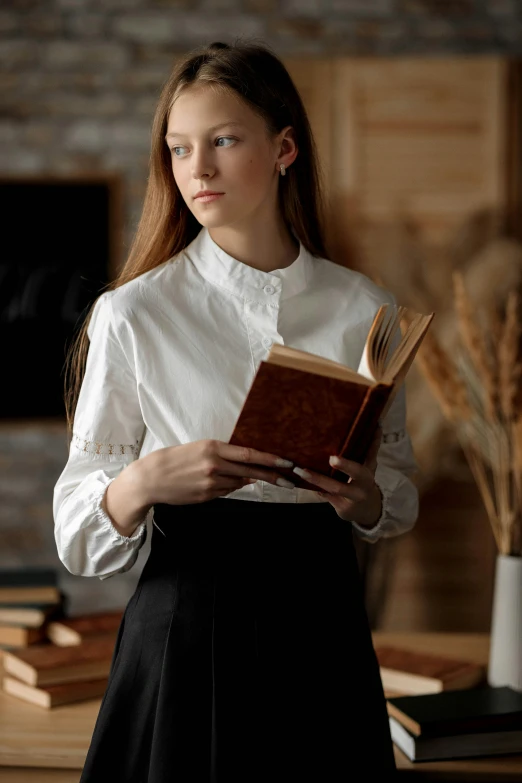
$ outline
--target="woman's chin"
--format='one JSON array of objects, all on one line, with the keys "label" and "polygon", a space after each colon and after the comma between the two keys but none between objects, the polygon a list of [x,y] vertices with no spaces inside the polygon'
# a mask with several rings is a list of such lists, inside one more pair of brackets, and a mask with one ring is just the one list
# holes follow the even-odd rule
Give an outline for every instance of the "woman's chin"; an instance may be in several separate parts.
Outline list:
[{"label": "woman's chin", "polygon": [[213,213],[202,211],[195,215],[199,223],[206,228],[217,228],[228,225],[232,222],[225,214],[217,210]]}]

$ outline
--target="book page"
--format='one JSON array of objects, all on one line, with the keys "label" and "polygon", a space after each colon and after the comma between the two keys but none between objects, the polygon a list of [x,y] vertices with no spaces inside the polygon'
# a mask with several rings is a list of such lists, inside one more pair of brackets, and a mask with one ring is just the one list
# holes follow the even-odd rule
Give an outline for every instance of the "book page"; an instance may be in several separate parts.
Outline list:
[{"label": "book page", "polygon": [[347,366],[337,362],[294,348],[276,343],[274,343],[266,360],[272,364],[277,364],[281,366],[313,373],[342,380],[349,380],[366,385],[370,385],[368,379]]}]

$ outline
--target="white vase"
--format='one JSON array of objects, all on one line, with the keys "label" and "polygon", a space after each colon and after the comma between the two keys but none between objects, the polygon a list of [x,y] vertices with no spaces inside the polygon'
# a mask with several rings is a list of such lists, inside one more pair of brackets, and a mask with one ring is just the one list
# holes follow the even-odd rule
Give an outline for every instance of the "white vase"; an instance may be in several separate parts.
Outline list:
[{"label": "white vase", "polygon": [[522,692],[522,557],[502,555],[498,554],[496,561],[492,614],[490,650],[488,672],[488,681],[491,686],[508,686]]}]

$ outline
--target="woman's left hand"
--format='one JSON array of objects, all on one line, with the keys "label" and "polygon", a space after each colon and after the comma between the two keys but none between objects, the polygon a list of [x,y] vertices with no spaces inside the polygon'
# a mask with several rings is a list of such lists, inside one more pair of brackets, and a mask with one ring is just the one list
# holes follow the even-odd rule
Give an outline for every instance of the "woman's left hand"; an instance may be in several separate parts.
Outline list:
[{"label": "woman's left hand", "polygon": [[375,472],[377,464],[377,454],[382,440],[382,427],[378,426],[368,454],[364,464],[334,456],[330,457],[330,463],[332,467],[348,475],[348,483],[341,482],[316,472],[294,468],[294,472],[306,480],[321,488],[318,494],[326,498],[335,509],[339,517],[346,521],[352,521],[362,526],[370,528],[376,524],[382,514],[382,498],[380,490],[375,481]]}]

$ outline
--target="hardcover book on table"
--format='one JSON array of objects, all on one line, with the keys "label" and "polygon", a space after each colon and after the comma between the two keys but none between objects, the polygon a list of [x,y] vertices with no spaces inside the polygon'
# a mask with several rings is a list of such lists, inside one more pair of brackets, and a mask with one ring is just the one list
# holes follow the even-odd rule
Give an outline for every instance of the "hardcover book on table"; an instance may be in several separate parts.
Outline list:
[{"label": "hardcover book on table", "polygon": [[392,739],[411,761],[423,761],[444,760],[522,752],[522,694],[506,686],[473,688],[422,695],[394,697],[387,700],[390,729]]},{"label": "hardcover book on table", "polygon": [[2,686],[5,692],[22,700],[47,709],[66,704],[98,698],[104,695],[108,681],[108,677],[92,680],[62,683],[40,687],[32,686],[11,676],[5,675]]},{"label": "hardcover book on table", "polygon": [[0,569],[0,604],[25,604],[29,603],[56,604],[62,600],[62,594],[58,585],[58,577],[56,569],[43,567],[24,567],[22,568],[8,568]]},{"label": "hardcover book on table", "polygon": [[[288,346],[274,344],[266,360],[261,360],[229,440],[229,444],[247,446],[275,454],[293,461],[297,465],[343,481],[347,480],[346,475],[329,465],[329,455],[336,455],[363,463],[372,441],[380,419],[384,418],[414,359],[434,316],[419,314],[407,308],[382,305],[377,312],[368,334],[357,372],[341,363]],[[277,470],[298,486],[309,490],[317,487],[298,476],[288,467]],[[401,333],[403,319],[409,319],[409,326]]]},{"label": "hardcover book on table", "polygon": [[25,625],[27,627],[38,628],[51,619],[60,616],[64,611],[65,600],[64,599],[57,603],[0,603],[0,623]]},{"label": "hardcover book on table", "polygon": [[22,650],[6,650],[3,654],[4,674],[12,676],[32,686],[41,687],[63,683],[100,679],[108,676],[117,634],[106,634],[83,642],[79,645],[62,647],[51,644],[37,644]]},{"label": "hardcover book on table", "polygon": [[391,646],[378,646],[375,650],[379,664],[382,683],[385,690],[398,694],[422,694],[473,687],[485,680],[486,674],[486,667],[472,661],[454,659],[436,654],[410,650]]},{"label": "hardcover book on table", "polygon": [[392,740],[409,759],[414,762],[429,761],[437,761],[498,755],[522,752],[522,729],[502,730],[442,736],[415,736],[391,716],[389,720]]},{"label": "hardcover book on table", "polygon": [[388,715],[400,723],[410,732],[416,736],[425,735],[438,736],[479,731],[495,731],[501,729],[522,729],[522,694],[507,686],[497,687],[483,687],[421,695],[393,697],[387,700]]},{"label": "hardcover book on table", "polygon": [[46,628],[47,637],[55,644],[59,646],[65,646],[78,645],[85,641],[101,634],[116,633],[123,617],[123,610],[116,610],[78,615],[70,617],[65,616],[49,622]]}]

